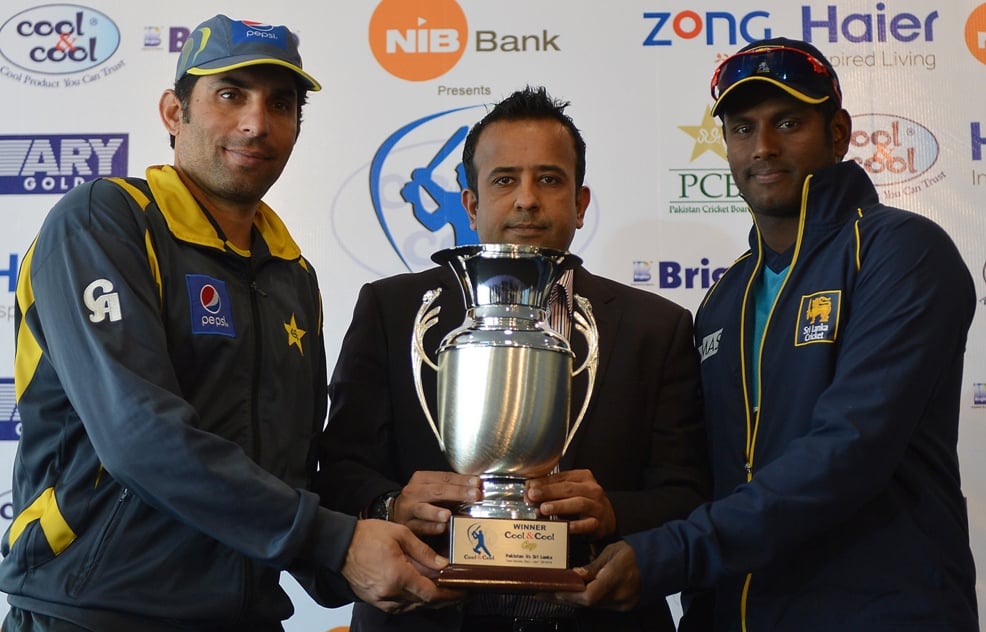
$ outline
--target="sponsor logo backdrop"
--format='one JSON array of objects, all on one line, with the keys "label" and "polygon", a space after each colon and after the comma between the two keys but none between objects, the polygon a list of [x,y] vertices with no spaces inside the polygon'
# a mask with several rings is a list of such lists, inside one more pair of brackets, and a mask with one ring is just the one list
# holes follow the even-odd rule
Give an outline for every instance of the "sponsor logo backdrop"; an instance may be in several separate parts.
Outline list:
[{"label": "sponsor logo backdrop", "polygon": [[[14,284],[17,267],[47,211],[61,193],[81,182],[104,175],[142,175],[145,165],[171,162],[168,136],[157,117],[158,96],[172,81],[178,51],[192,26],[215,13],[292,26],[300,37],[305,66],[326,88],[311,96],[295,155],[267,200],[283,215],[320,275],[327,311],[325,325],[330,363],[334,362],[360,284],[386,275],[427,268],[431,251],[473,239],[458,198],[463,179],[458,161],[465,132],[490,104],[527,83],[546,86],[553,95],[566,100],[588,143],[587,181],[594,200],[573,248],[594,272],[662,294],[692,309],[746,243],[750,219],[728,171],[720,130],[709,112],[708,78],[717,62],[752,39],[781,35],[809,39],[828,55],[839,72],[856,127],[850,156],[869,170],[885,201],[932,217],[953,235],[976,279],[981,305],[969,339],[960,436],[964,487],[969,500],[973,546],[978,559],[986,559],[986,467],[978,456],[986,440],[986,179],[986,107],[980,97],[986,81],[986,4],[978,0],[782,1],[699,2],[528,0],[359,0],[282,3],[173,0],[166,3],[79,0],[79,4],[6,1],[0,11],[0,262],[0,372],[0,529],[10,524],[9,474],[20,427],[12,390]],[[347,626],[349,609],[320,610],[286,579],[298,609],[287,630],[320,631]]]}]

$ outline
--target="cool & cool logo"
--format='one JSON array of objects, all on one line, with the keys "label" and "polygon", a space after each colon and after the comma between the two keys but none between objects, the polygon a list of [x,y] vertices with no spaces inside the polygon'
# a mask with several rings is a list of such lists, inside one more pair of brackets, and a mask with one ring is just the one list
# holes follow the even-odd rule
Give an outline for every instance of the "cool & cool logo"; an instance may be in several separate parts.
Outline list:
[{"label": "cool & cool logo", "polygon": [[875,185],[880,186],[900,184],[922,176],[936,163],[939,155],[939,143],[931,131],[918,122],[896,115],[872,113],[854,116],[849,159],[855,160],[869,173]]},{"label": "cool & cool logo", "polygon": [[24,70],[51,75],[68,74],[87,70],[103,63],[114,54],[120,43],[120,33],[115,23],[103,13],[83,6],[54,4],[36,7],[21,12],[12,17],[0,27],[0,54],[11,63]]}]

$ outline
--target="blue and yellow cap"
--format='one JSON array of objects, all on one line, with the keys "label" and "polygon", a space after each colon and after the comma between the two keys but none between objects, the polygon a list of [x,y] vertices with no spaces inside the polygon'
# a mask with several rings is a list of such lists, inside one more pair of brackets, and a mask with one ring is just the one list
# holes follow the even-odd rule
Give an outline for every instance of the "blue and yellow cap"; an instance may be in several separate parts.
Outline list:
[{"label": "blue and yellow cap", "polygon": [[319,91],[322,87],[314,78],[302,69],[302,62],[298,48],[298,38],[284,25],[274,26],[247,20],[233,20],[224,15],[219,14],[202,23],[193,30],[184,44],[178,62],[175,79],[177,81],[187,74],[198,75],[211,75],[253,65],[272,64],[288,68],[301,77],[309,91]]}]

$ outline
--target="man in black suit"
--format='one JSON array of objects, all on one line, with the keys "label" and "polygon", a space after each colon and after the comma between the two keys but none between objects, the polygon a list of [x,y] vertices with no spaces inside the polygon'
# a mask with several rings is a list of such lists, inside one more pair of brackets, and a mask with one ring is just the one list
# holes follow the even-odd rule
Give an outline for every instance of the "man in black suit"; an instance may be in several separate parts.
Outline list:
[{"label": "man in black suit", "polygon": [[[574,292],[590,301],[599,329],[598,377],[585,419],[560,462],[560,472],[527,482],[527,497],[545,515],[558,515],[570,521],[574,558],[588,558],[596,548],[623,535],[685,516],[710,495],[704,427],[702,423],[697,353],[693,345],[691,313],[662,297],[593,275],[580,266],[563,278],[568,302],[560,307],[563,329]],[[424,349],[434,350],[449,331],[463,323],[465,306],[459,284],[449,269],[436,268],[419,273],[399,275],[363,286],[330,385],[331,409],[322,442],[320,492],[324,503],[334,509],[404,523],[421,537],[445,537],[452,506],[480,498],[479,478],[452,472],[422,411],[412,377],[410,346],[414,318],[425,291],[441,287],[439,321],[425,334]],[[584,185],[585,143],[561,104],[541,89],[526,88],[500,102],[469,132],[462,155],[469,185],[462,197],[472,226],[484,243],[513,243],[567,250],[589,207],[590,191]],[[351,630],[675,630],[667,605],[629,613],[568,609],[527,596],[484,595],[441,609],[392,616],[361,604],[355,605]],[[421,377],[431,408],[435,411],[436,374],[426,369]],[[581,407],[587,385],[580,375],[573,384],[572,403],[575,412]],[[585,341],[571,337],[578,364],[585,355]]]}]

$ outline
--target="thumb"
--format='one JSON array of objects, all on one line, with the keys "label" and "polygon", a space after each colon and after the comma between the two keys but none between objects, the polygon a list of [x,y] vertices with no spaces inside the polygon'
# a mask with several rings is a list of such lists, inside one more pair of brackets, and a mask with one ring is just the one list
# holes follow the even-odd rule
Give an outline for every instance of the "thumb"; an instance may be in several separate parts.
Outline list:
[{"label": "thumb", "polygon": [[583,581],[587,582],[595,577],[595,573],[592,569],[592,563],[588,566],[575,567],[572,569]]},{"label": "thumb", "polygon": [[416,537],[410,530],[407,530],[399,537],[398,542],[407,557],[427,568],[434,570],[439,570],[449,565],[448,559],[438,554],[430,547],[425,543]]}]

